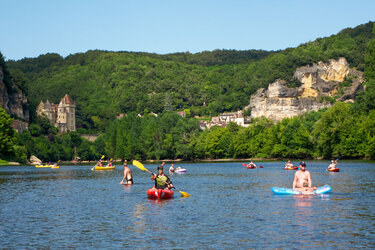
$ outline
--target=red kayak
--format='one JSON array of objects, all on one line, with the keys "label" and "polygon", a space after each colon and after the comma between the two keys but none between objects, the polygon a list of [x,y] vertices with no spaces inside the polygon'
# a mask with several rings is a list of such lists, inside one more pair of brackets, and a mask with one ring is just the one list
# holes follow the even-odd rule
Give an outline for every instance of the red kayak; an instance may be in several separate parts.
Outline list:
[{"label": "red kayak", "polygon": [[289,167],[286,167],[283,169],[288,170],[298,170],[298,166],[293,166]]},{"label": "red kayak", "polygon": [[255,169],[257,167],[255,166],[246,166],[247,169]]},{"label": "red kayak", "polygon": [[332,169],[328,169],[328,172],[339,172],[339,168],[330,168]]},{"label": "red kayak", "polygon": [[174,192],[173,190],[169,190],[157,189],[150,188],[152,189],[148,189],[146,193],[149,199],[168,199],[173,198]]}]

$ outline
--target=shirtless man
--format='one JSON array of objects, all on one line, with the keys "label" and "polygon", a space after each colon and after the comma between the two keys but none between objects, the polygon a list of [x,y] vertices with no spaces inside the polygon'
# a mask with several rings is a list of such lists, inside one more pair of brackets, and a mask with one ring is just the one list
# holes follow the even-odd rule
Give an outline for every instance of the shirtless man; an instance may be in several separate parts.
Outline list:
[{"label": "shirtless man", "polygon": [[293,189],[300,191],[303,194],[313,194],[313,192],[316,188],[317,187],[312,187],[312,184],[310,172],[306,170],[306,163],[302,161],[299,165],[299,169],[295,174],[293,182]]},{"label": "shirtless man", "polygon": [[[126,159],[123,165],[124,169],[124,176],[121,182],[119,183],[122,184],[126,184],[130,185],[134,183],[132,176],[132,173],[130,169],[127,165],[127,161]],[[126,180],[124,183],[125,178]]]}]

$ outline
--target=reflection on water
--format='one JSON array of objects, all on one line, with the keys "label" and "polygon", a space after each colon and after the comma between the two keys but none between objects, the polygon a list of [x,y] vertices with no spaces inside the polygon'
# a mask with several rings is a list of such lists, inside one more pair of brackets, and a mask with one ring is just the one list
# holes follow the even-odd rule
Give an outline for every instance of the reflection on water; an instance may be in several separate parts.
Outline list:
[{"label": "reflection on water", "polygon": [[[38,169],[31,167],[0,167],[0,235],[2,248],[143,248],[154,248],[159,247],[171,249],[192,248],[208,249],[289,248],[374,248],[375,228],[375,216],[373,208],[375,204],[375,165],[371,163],[340,161],[340,173],[329,173],[324,171],[327,166],[326,162],[308,162],[314,186],[331,185],[333,189],[330,194],[285,196],[273,195],[269,189],[273,186],[291,187],[294,172],[282,170],[282,164],[274,162],[262,162],[263,169],[247,170],[239,163],[180,164],[189,171],[183,174],[170,175],[176,187],[190,194],[190,198],[181,198],[178,192],[172,200],[149,200],[145,191],[154,184],[147,173],[131,166],[136,183],[132,185],[119,185],[124,173],[121,169],[110,171],[91,171],[92,166],[62,166],[58,169]],[[158,165],[151,165],[146,168],[153,170]]]}]

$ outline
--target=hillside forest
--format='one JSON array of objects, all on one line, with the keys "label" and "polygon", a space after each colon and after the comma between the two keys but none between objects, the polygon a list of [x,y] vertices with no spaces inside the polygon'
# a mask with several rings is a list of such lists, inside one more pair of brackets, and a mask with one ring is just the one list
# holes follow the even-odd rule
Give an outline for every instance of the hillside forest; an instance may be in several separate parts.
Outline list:
[{"label": "hillside forest", "polygon": [[[297,47],[278,51],[248,51],[218,50],[193,54],[188,52],[164,55],[128,52],[90,51],[63,57],[53,53],[42,55],[37,58],[26,58],[16,61],[5,61],[1,54],[0,67],[7,72],[14,83],[25,92],[30,102],[31,119],[29,129],[20,134],[9,128],[13,118],[2,110],[0,118],[0,158],[25,162],[32,154],[45,161],[72,160],[75,153],[83,160],[95,160],[106,154],[107,158],[126,159],[181,159],[186,160],[226,158],[321,158],[328,159],[340,156],[344,158],[375,158],[375,58],[375,36],[374,23],[370,22],[353,28],[347,28],[335,35],[310,41]],[[216,127],[202,131],[199,126],[199,119],[207,119],[222,112],[241,110],[249,103],[250,95],[278,79],[286,80],[290,88],[302,84],[292,77],[296,68],[345,56],[351,67],[364,72],[365,78],[365,90],[356,97],[355,103],[336,102],[333,107],[276,122],[263,118],[252,119],[250,126],[245,128],[232,123],[225,127]],[[37,116],[35,110],[41,99],[57,103],[66,92],[77,103],[77,132],[59,134],[46,118]],[[100,136],[91,143],[79,135],[93,132]],[[186,111],[187,117],[181,117],[175,111]],[[126,114],[122,119],[115,119],[121,113]]]}]

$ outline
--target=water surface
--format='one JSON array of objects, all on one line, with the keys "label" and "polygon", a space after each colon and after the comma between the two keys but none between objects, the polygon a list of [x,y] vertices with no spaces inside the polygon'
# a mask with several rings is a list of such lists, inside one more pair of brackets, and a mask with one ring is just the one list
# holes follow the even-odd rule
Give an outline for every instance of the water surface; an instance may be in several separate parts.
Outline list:
[{"label": "water surface", "polygon": [[[22,167],[0,167],[0,248],[118,248],[122,247],[142,249],[160,247],[164,249],[234,248],[375,248],[375,164],[370,162],[352,161],[339,161],[340,173],[329,173],[325,171],[330,162],[312,161],[307,163],[307,168],[311,173],[314,186],[331,185],[333,189],[330,194],[310,196],[312,195],[275,195],[269,190],[273,186],[288,187],[292,185],[294,171],[284,171],[280,162],[269,162],[259,163],[265,168],[249,169],[242,167],[242,163],[204,163],[174,164],[187,169],[187,173],[169,175],[177,188],[190,194],[190,198],[182,198],[177,191],[173,200],[159,201],[147,199],[145,191],[153,185],[149,174],[132,166],[135,184],[131,186],[124,186],[119,184],[122,178],[122,169],[119,165],[114,171],[91,171],[91,166],[62,166],[58,169],[41,169],[28,166]],[[144,165],[151,171],[155,171],[157,165]]]}]

